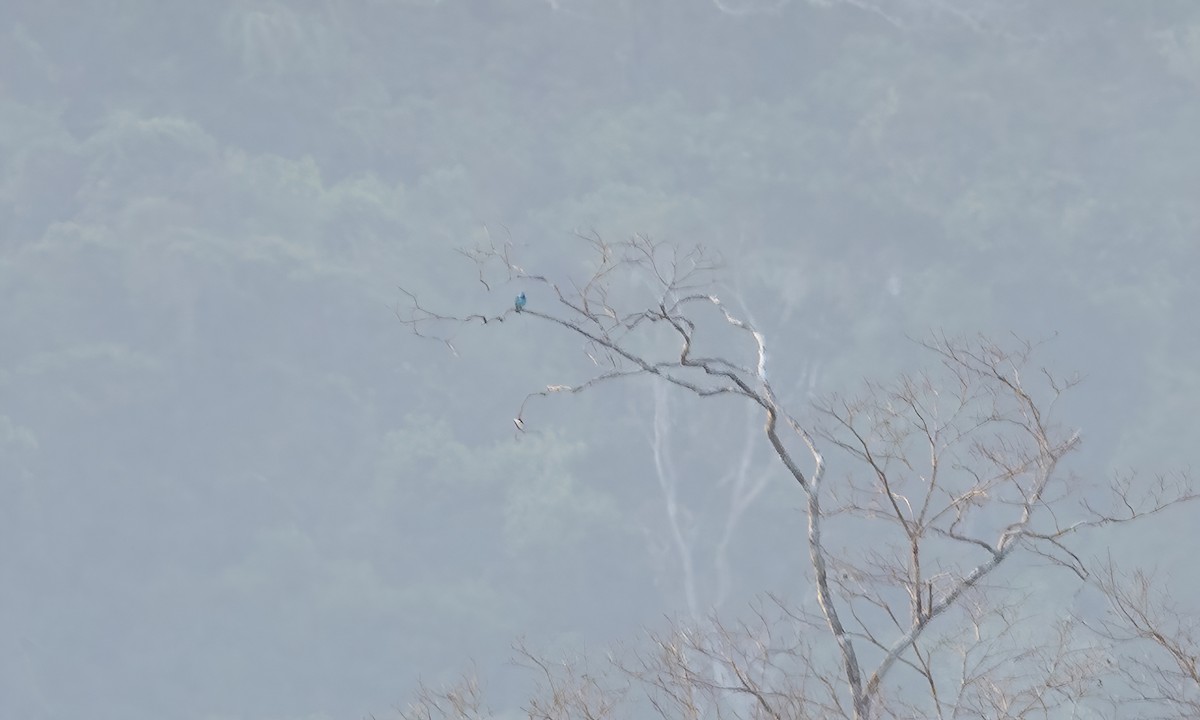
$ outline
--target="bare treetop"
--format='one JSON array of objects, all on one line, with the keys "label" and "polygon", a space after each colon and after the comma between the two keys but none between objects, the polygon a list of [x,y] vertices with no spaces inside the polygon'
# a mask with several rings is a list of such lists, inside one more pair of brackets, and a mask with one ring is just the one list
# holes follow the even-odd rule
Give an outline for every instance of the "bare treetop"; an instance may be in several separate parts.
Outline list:
[{"label": "bare treetop", "polygon": [[[532,304],[520,312],[560,326],[583,339],[583,352],[598,370],[594,376],[576,384],[551,384],[526,399],[556,392],[576,393],[608,380],[650,374],[701,396],[732,394],[744,396],[766,407],[771,393],[766,381],[766,349],[764,339],[748,322],[735,317],[712,291],[718,261],[699,246],[687,250],[640,235],[616,243],[580,233],[575,236],[587,244],[594,264],[585,280],[558,281],[526,270],[513,256],[513,242],[489,243],[460,253],[475,263],[478,280],[489,292],[499,282],[545,288],[545,295],[529,292],[531,298],[550,296],[553,302],[549,307]],[[410,303],[396,310],[397,318],[419,336],[444,342],[453,350],[454,331],[465,324],[504,322],[516,313],[513,308],[494,315],[475,313],[454,316],[427,309],[414,294],[400,287]],[[703,356],[695,353],[700,308],[714,309],[718,319],[748,335],[757,361],[751,368],[722,356]],[[678,348],[667,357],[647,354],[646,347],[656,345],[653,333],[665,327]],[[524,402],[516,419],[523,424]]]},{"label": "bare treetop", "polygon": [[[752,656],[729,650],[728,638],[687,634],[661,642],[670,678],[704,679],[708,689],[750,695],[764,716],[822,717],[832,712],[861,720],[900,712],[952,717],[973,712],[989,715],[1014,703],[1041,714],[1088,696],[1091,655],[1078,648],[1069,622],[1034,653],[1056,669],[1031,680],[996,660],[1027,642],[1016,633],[1021,603],[983,591],[1001,565],[1020,553],[1069,569],[1081,581],[1091,577],[1090,560],[1070,540],[1082,530],[1140,519],[1195,496],[1186,478],[1103,483],[1066,472],[1063,461],[1080,443],[1080,433],[1061,426],[1054,415],[1060,398],[1078,383],[1034,365],[1035,344],[1017,340],[1008,348],[983,338],[964,340],[936,334],[922,344],[937,362],[936,369],[885,384],[871,383],[856,397],[825,396],[803,415],[814,420],[804,424],[776,395],[769,380],[767,338],[732,312],[714,293],[716,263],[700,248],[685,249],[641,236],[610,243],[594,235],[579,235],[591,252],[590,274],[580,281],[559,281],[527,270],[515,260],[511,241],[465,250],[484,289],[517,284],[530,300],[498,314],[448,315],[425,308],[414,294],[396,316],[417,335],[450,343],[450,333],[466,325],[522,320],[547,323],[578,339],[595,372],[574,384],[552,383],[527,395],[513,422],[523,431],[529,400],[555,393],[578,393],[624,377],[649,376],[703,398],[721,395],[744,398],[763,412],[763,430],[773,453],[804,496],[807,550],[816,608],[786,611],[789,618],[830,639],[823,656],[815,643],[792,641],[785,656],[804,658],[807,670],[784,695],[769,687],[784,675],[745,667]],[[921,702],[893,693],[892,676],[918,681],[929,693]],[[643,676],[660,692],[669,692],[658,665]],[[776,650],[763,645],[755,663],[771,668]],[[733,330],[710,349],[720,327]],[[826,473],[827,458],[825,448],[837,471]],[[820,659],[836,656],[835,669]]]}]

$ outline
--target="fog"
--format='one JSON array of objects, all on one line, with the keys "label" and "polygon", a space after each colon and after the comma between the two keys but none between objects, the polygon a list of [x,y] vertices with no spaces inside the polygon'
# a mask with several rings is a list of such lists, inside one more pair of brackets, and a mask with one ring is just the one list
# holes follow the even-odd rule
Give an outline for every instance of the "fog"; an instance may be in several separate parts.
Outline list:
[{"label": "fog", "polygon": [[[448,314],[503,314],[523,289],[532,311],[551,307],[546,290],[507,281],[484,284],[460,249],[508,243],[521,267],[564,283],[586,276],[589,238],[644,237],[712,254],[716,292],[770,340],[773,382],[807,423],[806,402],[937,363],[914,341],[935,332],[1044,341],[1034,363],[1083,380],[1056,408],[1058,421],[1082,433],[1070,471],[1091,479],[1188,469],[1200,388],[1197,270],[1200,266],[1200,6],[1190,2],[940,0],[377,0],[359,3],[259,1],[70,3],[15,0],[0,11],[0,718],[387,718],[425,682],[441,683],[473,670],[488,682],[497,713],[520,707],[510,658],[514,641],[552,657],[632,643],[666,618],[741,617],[756,597],[811,598],[801,494],[771,453],[754,408],[727,398],[698,399],[640,378],[539,400],[513,429],[526,394],[587,379],[590,365],[577,339],[532,316],[455,328],[452,346],[417,336],[401,320],[409,291]],[[1161,571],[1185,607],[1200,607],[1196,511],[1189,505],[1144,525],[1088,535],[1083,552]],[[1030,568],[1064,607],[1076,602],[1077,577]],[[736,336],[714,335],[712,349],[733,355]],[[732,514],[730,487],[749,503]]]}]

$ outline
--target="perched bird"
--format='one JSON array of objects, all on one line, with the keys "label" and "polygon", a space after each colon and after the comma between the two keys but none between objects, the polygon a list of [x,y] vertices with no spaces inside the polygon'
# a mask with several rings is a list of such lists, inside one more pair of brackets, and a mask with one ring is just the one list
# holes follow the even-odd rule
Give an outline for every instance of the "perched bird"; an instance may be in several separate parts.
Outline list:
[{"label": "perched bird", "polygon": [[522,292],[515,298],[515,308],[516,312],[521,312],[526,304],[526,297],[524,292]]}]

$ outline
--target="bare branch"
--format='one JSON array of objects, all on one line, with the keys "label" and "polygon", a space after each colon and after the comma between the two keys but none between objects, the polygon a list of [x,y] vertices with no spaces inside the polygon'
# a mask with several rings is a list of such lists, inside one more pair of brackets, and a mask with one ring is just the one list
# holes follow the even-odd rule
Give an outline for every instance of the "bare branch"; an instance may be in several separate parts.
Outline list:
[{"label": "bare branch", "polygon": [[[770,384],[767,339],[751,322],[733,313],[712,290],[713,260],[699,247],[686,250],[639,235],[613,244],[594,234],[576,233],[593,257],[587,277],[557,280],[528,272],[516,262],[511,240],[464,251],[486,292],[519,282],[529,299],[498,313],[435,313],[407,289],[396,317],[416,335],[452,345],[453,331],[472,324],[493,327],[519,314],[521,322],[543,324],[578,340],[591,365],[582,380],[546,384],[524,396],[513,422],[521,433],[534,398],[576,394],[612,381],[643,375],[659,380],[655,451],[670,526],[691,588],[690,551],[675,501],[678,481],[661,446],[666,386],[703,398],[730,395],[763,417],[762,429],[776,458],[804,495],[814,607],[775,620],[810,634],[779,634],[771,622],[729,629],[717,621],[654,638],[657,652],[626,672],[645,685],[651,706],[664,717],[884,717],[1047,717],[1089,695],[1096,656],[1066,621],[1034,638],[1024,637],[1018,606],[996,599],[997,568],[1019,555],[1047,560],[1086,581],[1090,562],[1071,542],[1082,531],[1144,518],[1197,497],[1189,478],[1169,475],[1149,485],[1120,477],[1103,493],[1096,483],[1067,472],[1063,461],[1081,445],[1078,431],[1058,426],[1057,401],[1078,383],[1031,364],[1037,345],[1017,339],[1010,347],[937,335],[922,344],[941,364],[937,372],[903,376],[893,385],[868,384],[859,397],[825,397],[814,403],[818,423],[802,424],[779,399]],[[614,711],[613,690],[570,665],[552,665],[521,649],[523,662],[540,675],[543,693],[525,708],[531,718],[606,717]],[[1150,642],[1174,661],[1176,683],[1195,678],[1195,644],[1176,627],[1163,632],[1156,616],[1138,614],[1140,595],[1122,594],[1111,574],[1107,588],[1121,623],[1103,626],[1111,640]],[[744,507],[761,489],[761,483],[738,487],[720,545],[726,543]],[[928,698],[892,694],[891,675],[918,679]],[[732,328],[737,339],[716,352],[709,349],[713,327]],[[692,591],[687,599],[693,622],[703,609]],[[838,462],[839,475],[828,478],[825,449]],[[810,637],[834,641],[823,653],[814,650]],[[1171,697],[1166,686],[1140,697]],[[1164,673],[1161,665],[1142,665],[1140,671]]]}]

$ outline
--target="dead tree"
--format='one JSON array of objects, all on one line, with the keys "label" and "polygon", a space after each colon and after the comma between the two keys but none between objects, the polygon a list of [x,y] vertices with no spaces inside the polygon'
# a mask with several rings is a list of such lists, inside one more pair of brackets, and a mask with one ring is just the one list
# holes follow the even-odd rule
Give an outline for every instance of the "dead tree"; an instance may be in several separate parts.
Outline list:
[{"label": "dead tree", "polygon": [[[1139,489],[1125,482],[1102,487],[1065,472],[1062,460],[1079,446],[1079,433],[1059,427],[1053,417],[1057,399],[1075,384],[1032,366],[1033,344],[1017,341],[1008,349],[985,340],[965,341],[937,335],[923,344],[937,361],[937,371],[903,377],[893,385],[869,385],[858,398],[828,397],[816,402],[812,422],[801,423],[774,391],[766,337],[713,293],[715,264],[702,248],[688,250],[640,236],[616,243],[581,234],[595,260],[586,278],[560,281],[525,270],[514,258],[512,243],[491,243],[463,253],[476,264],[479,281],[490,291],[499,280],[530,294],[530,305],[494,314],[448,314],[431,310],[409,291],[396,316],[417,335],[451,343],[452,333],[464,325],[514,320],[546,323],[578,338],[595,372],[578,382],[549,384],[525,397],[513,421],[520,431],[531,421],[532,402],[550,395],[579,393],[616,380],[645,375],[698,396],[739,398],[759,409],[768,446],[804,499],[806,544],[814,602],[812,608],[782,609],[791,627],[819,628],[825,643],[792,636],[777,645],[762,639],[736,650],[727,637],[683,635],[658,642],[663,654],[637,672],[661,690],[681,680],[717,693],[749,697],[754,717],[979,717],[1046,717],[1087,695],[1095,659],[1065,625],[1035,640],[1019,636],[1023,607],[988,584],[1017,555],[1045,560],[1085,579],[1089,564],[1070,543],[1080,530],[1141,518],[1192,496],[1189,484],[1160,479]],[[691,695],[678,709],[684,716],[709,716]],[[923,688],[919,699],[896,688],[916,682]],[[827,471],[826,454],[840,460],[835,473]],[[773,636],[766,625],[749,634]]]}]

